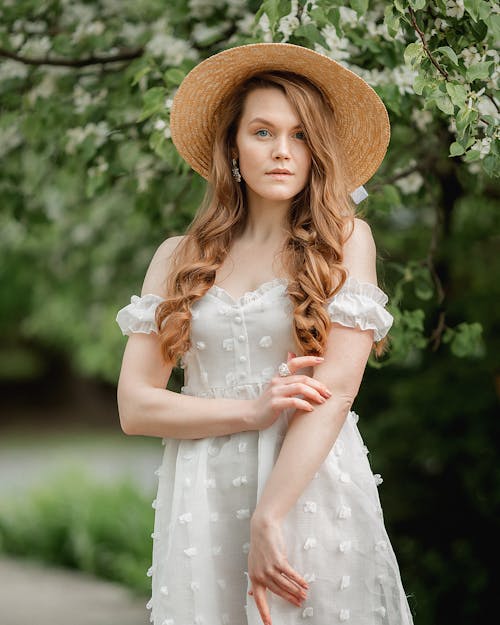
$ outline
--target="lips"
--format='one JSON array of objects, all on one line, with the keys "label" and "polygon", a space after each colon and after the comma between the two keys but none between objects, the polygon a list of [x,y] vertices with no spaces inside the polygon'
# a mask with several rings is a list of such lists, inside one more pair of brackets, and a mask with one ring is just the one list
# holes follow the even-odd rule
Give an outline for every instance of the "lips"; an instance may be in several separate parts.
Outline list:
[{"label": "lips", "polygon": [[292,174],[289,170],[285,169],[275,169],[266,173],[269,175],[272,174],[288,175],[292,175]]}]

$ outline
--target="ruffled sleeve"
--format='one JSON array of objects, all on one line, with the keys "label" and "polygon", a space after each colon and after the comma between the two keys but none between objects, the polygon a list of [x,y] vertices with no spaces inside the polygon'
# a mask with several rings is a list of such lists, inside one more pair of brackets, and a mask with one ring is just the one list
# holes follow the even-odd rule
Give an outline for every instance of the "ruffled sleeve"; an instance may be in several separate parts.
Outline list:
[{"label": "ruffled sleeve", "polygon": [[374,329],[374,341],[379,341],[385,336],[393,324],[394,318],[385,308],[389,298],[377,285],[367,282],[361,282],[353,276],[349,276],[339,291],[327,302],[327,310],[331,321],[349,327],[358,327],[363,330]]},{"label": "ruffled sleeve", "polygon": [[155,313],[157,306],[165,299],[155,294],[147,294],[141,297],[135,295],[131,296],[131,303],[119,310],[116,317],[116,320],[123,334],[128,336],[133,333],[158,333],[158,328],[155,319]]}]

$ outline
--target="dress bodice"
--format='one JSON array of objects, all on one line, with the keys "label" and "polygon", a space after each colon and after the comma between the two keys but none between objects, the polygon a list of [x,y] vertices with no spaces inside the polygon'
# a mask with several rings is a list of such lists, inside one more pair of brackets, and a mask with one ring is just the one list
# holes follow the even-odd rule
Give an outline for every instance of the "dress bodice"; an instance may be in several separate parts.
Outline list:
[{"label": "dress bodice", "polygon": [[[183,356],[181,364],[185,371],[185,384],[184,391],[198,393],[216,388],[227,388],[256,383],[264,383],[276,374],[278,364],[287,359],[287,351],[294,351],[291,301],[287,294],[287,280],[277,278],[263,284],[257,289],[235,299],[219,286],[214,285],[192,306],[191,347]],[[384,308],[389,298],[380,288],[373,284],[359,281],[350,275],[339,291],[326,304],[330,319],[345,326],[374,330],[374,340],[380,340],[389,330],[393,322],[393,316]],[[132,296],[130,304],[119,311],[116,319],[123,333],[128,335],[134,332],[158,332],[155,317],[156,306],[164,299],[156,294],[147,294],[142,297]]]}]

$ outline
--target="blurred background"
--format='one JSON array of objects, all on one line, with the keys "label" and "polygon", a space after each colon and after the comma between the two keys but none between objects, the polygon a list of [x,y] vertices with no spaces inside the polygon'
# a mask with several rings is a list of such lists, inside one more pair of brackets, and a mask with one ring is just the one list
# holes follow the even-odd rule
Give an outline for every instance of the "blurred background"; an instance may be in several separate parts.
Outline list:
[{"label": "blurred background", "polygon": [[[493,45],[500,35],[500,15],[494,3],[464,1],[290,0],[173,0],[3,1],[0,6],[0,398],[0,584],[5,589],[0,604],[17,604],[18,614],[6,617],[5,625],[27,622],[5,581],[16,579],[16,567],[35,566],[34,576],[79,572],[92,582],[113,583],[114,592],[127,591],[138,624],[150,591],[152,507],[162,449],[160,439],[125,436],[120,430],[116,405],[116,386],[125,340],[115,322],[116,312],[140,292],[148,262],[164,238],[184,232],[202,197],[205,182],[179,159],[170,140],[169,113],[175,91],[186,72],[202,59],[229,46],[260,41],[287,41],[316,49],[360,74],[384,100],[391,118],[392,139],[381,169],[365,186],[370,196],[357,207],[371,225],[378,246],[379,284],[387,293],[394,320],[389,353],[377,362],[371,357],[355,406],[373,470],[385,478],[378,491],[416,625],[469,624],[490,614],[494,574],[493,543],[498,527],[500,484],[497,460],[499,376],[499,210],[498,53]],[[109,617],[103,611],[82,617],[82,624],[115,625],[117,613]],[[168,387],[179,389],[182,372],[176,371]]]}]

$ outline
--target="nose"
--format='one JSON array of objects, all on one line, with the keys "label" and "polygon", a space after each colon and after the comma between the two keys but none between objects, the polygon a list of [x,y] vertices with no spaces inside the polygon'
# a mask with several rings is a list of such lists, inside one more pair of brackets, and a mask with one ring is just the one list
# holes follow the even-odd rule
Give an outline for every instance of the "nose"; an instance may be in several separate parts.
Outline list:
[{"label": "nose", "polygon": [[286,159],[290,158],[290,150],[289,141],[287,136],[280,136],[276,138],[276,141],[273,147],[273,159]]}]

